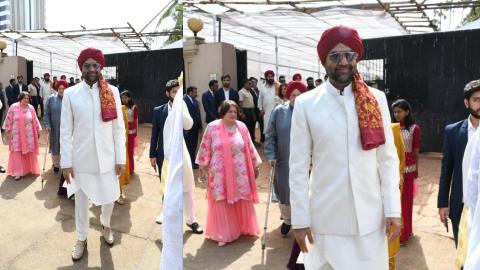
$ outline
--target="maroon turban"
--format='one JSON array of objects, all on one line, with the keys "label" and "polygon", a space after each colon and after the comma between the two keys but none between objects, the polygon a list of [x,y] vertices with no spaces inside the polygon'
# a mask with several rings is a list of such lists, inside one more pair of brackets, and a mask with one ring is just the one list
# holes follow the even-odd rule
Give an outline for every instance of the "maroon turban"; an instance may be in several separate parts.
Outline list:
[{"label": "maroon turban", "polygon": [[80,54],[77,60],[77,62],[80,68],[80,70],[87,59],[91,58],[95,60],[100,64],[101,68],[103,68],[105,64],[105,59],[103,54],[102,51],[99,50],[94,48],[86,48],[88,49],[84,49]]},{"label": "maroon turban", "polygon": [[298,78],[300,81],[302,78],[302,77],[300,73],[295,73],[292,78],[293,82],[294,81]]},{"label": "maroon turban", "polygon": [[325,65],[327,55],[335,46],[341,43],[349,47],[358,54],[357,61],[361,59],[363,55],[363,46],[362,41],[358,33],[355,29],[349,27],[343,26],[335,26],[324,31],[319,42],[318,41],[317,49],[318,55],[323,65]]},{"label": "maroon turban", "polygon": [[268,75],[270,75],[274,76],[274,72],[272,70],[269,70],[265,71],[264,75],[265,79],[266,79]]},{"label": "maroon turban", "polygon": [[50,74],[49,73],[45,73],[43,76],[44,77],[48,77],[46,76],[50,77]]},{"label": "maroon turban", "polygon": [[69,83],[68,85],[67,81],[64,80],[60,80],[56,82],[55,89],[57,89],[58,91],[59,86],[63,86],[65,89],[69,87]]},{"label": "maroon turban", "polygon": [[302,93],[303,93],[307,91],[307,87],[303,82],[297,81],[292,81],[288,83],[286,93],[286,97],[289,99],[292,92],[297,89],[298,90]]},{"label": "maroon turban", "polygon": [[60,79],[62,80],[66,80],[66,75],[61,75]]}]

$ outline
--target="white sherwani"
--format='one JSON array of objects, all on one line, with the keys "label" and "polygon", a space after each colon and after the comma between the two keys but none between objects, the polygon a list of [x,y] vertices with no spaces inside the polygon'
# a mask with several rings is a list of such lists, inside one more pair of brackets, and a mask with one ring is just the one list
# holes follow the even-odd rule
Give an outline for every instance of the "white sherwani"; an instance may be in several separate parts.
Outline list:
[{"label": "white sherwani", "polygon": [[52,87],[51,86],[51,81],[47,82],[46,82],[43,80],[41,80],[40,83],[40,94],[43,99],[43,104],[45,109],[47,105],[47,100],[49,96],[53,94],[54,91]]},{"label": "white sherwani", "polygon": [[72,194],[81,189],[95,205],[101,205],[113,202],[119,198],[119,186],[115,168],[115,164],[126,164],[125,131],[119,93],[117,88],[110,85],[115,99],[117,112],[117,119],[105,123],[101,117],[101,110],[98,83],[94,84],[92,88],[83,81],[78,84],[67,89],[64,93],[62,104],[61,125],[60,124],[61,168],[73,168],[75,176],[70,185],[67,185],[68,193]]},{"label": "white sherwani", "polygon": [[[265,83],[259,85],[259,96],[258,105],[259,109],[265,113],[264,116],[264,125],[268,125],[271,113],[275,107],[275,88],[274,83],[270,86]],[[266,132],[266,128],[265,127],[264,132],[265,133]]]},{"label": "white sherwani", "polygon": [[[183,192],[192,191],[195,185],[193,171],[189,157],[189,153],[184,140],[183,141]],[[172,108],[170,104],[168,104],[168,115],[165,121],[163,132],[164,152],[164,158],[169,160],[170,154],[170,144],[171,140],[170,135],[173,128],[173,118],[170,113]],[[188,112],[188,108],[184,101],[182,101],[183,121],[183,129],[188,130],[192,128],[193,124],[193,120]]]},{"label": "white sherwani", "polygon": [[[468,252],[464,267],[465,270],[475,270],[480,269],[480,191],[480,156],[479,131],[477,130],[467,145],[467,149],[471,141],[471,159],[470,168],[466,182],[464,182],[464,201],[469,213],[468,224],[469,233],[468,246]],[[464,159],[464,165],[465,163],[465,157]]]},{"label": "white sherwani", "polygon": [[[388,269],[387,240],[385,236],[385,217],[401,217],[401,211],[399,185],[399,163],[390,125],[390,115],[386,98],[383,92],[370,88],[381,108],[386,143],[376,149],[365,151],[361,146],[358,119],[351,84],[345,88],[342,97],[329,81],[316,88],[300,96],[296,100],[292,120],[290,148],[295,150],[290,152],[290,196],[293,228],[310,228],[314,234],[315,243],[304,256],[305,269],[322,269],[329,266],[337,270],[348,269],[365,270]],[[313,165],[309,176],[310,163]]]}]

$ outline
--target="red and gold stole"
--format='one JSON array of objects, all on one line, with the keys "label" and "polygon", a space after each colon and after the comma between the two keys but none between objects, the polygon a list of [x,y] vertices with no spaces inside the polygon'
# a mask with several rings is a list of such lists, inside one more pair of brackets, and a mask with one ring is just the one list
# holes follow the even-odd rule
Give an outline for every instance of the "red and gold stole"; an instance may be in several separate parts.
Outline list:
[{"label": "red and gold stole", "polygon": [[378,102],[373,94],[369,89],[367,85],[361,78],[359,73],[355,71],[352,87],[354,93],[356,110],[358,115],[358,120],[359,124],[362,148],[365,150],[371,150],[381,145],[385,144],[385,137],[380,106],[379,106]]},{"label": "red and gold stole", "polygon": [[108,84],[101,74],[99,76],[99,92],[100,96],[101,110],[102,120],[105,122],[111,121],[117,118],[117,114],[116,105],[113,93]]}]

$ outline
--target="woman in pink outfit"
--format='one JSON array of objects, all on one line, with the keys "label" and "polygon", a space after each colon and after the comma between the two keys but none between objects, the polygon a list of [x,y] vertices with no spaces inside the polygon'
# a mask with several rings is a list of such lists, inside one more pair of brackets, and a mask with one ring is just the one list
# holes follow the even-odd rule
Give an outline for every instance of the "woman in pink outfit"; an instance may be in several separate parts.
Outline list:
[{"label": "woman in pink outfit", "polygon": [[40,170],[37,158],[39,147],[38,139],[41,126],[37,117],[34,107],[29,104],[30,96],[25,92],[21,92],[19,96],[19,101],[11,105],[8,111],[3,127],[5,129],[10,152],[9,157],[7,172],[9,175],[13,176],[15,180],[19,180],[23,176],[30,174],[40,174]]},{"label": "woman in pink outfit", "polygon": [[195,161],[200,167],[200,172],[204,179],[208,177],[207,198],[208,207],[207,209],[206,236],[215,241],[221,246],[234,241],[242,235],[258,236],[259,230],[254,204],[258,202],[258,195],[255,180],[259,173],[258,167],[262,162],[250,138],[247,127],[237,119],[239,108],[235,102],[227,100],[220,105],[220,119],[211,122],[206,129]]}]

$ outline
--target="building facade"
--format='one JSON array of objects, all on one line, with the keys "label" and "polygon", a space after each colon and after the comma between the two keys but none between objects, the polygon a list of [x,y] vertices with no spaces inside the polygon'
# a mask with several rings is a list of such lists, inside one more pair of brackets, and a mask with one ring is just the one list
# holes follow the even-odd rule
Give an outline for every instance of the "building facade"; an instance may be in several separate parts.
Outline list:
[{"label": "building facade", "polygon": [[40,30],[45,28],[45,0],[0,0],[0,31],[8,29],[17,30]]}]

